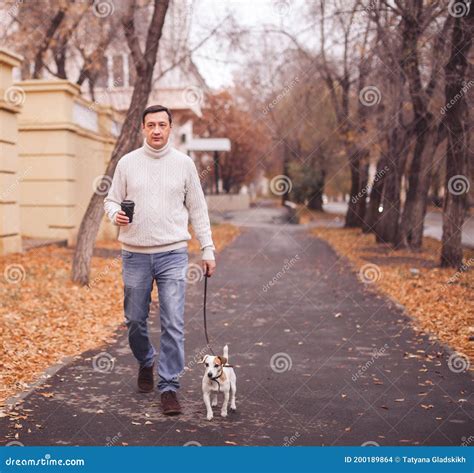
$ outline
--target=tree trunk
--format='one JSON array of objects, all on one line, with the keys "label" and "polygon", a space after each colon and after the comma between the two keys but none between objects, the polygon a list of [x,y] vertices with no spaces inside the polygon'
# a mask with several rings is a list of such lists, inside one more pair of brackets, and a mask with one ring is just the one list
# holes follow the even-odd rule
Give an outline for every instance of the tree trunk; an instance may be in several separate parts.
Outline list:
[{"label": "tree trunk", "polygon": [[360,177],[359,190],[362,194],[357,203],[357,214],[360,220],[358,227],[362,227],[363,226],[365,218],[367,206],[367,193],[368,183],[369,163],[365,163],[367,156],[365,156],[361,164]]},{"label": "tree trunk", "polygon": [[317,182],[317,188],[315,192],[311,195],[306,206],[310,209],[323,212],[323,195],[325,186],[326,174],[326,170],[321,170],[321,178]]},{"label": "tree trunk", "polygon": [[[155,0],[154,10],[148,31],[145,52],[141,52],[139,48],[138,39],[135,34],[133,18],[133,11],[134,1],[129,6],[129,14],[124,20],[124,27],[128,43],[131,49],[137,73],[141,80],[136,81],[130,105],[119,137],[117,141],[103,179],[98,187],[102,189],[107,187],[110,179],[113,175],[119,159],[125,154],[138,147],[141,141],[141,115],[146,106],[151,89],[153,72],[156,61],[158,47],[168,6],[170,0]],[[90,264],[96,238],[104,212],[103,205],[103,193],[94,192],[81,222],[79,229],[72,270],[72,280],[86,286],[89,282]]]},{"label": "tree trunk", "polygon": [[399,231],[400,231],[397,241],[397,247],[410,247],[413,249],[419,249],[422,245],[423,237],[424,221],[426,210],[431,173],[431,166],[434,149],[433,143],[434,141],[433,118],[428,115],[426,117],[420,118],[415,128],[416,140],[413,156],[408,178],[408,188]]},{"label": "tree trunk", "polygon": [[409,246],[416,249],[420,248],[422,243],[424,216],[429,185],[429,175],[432,156],[427,148],[427,144],[432,137],[434,116],[428,111],[429,96],[423,88],[421,77],[418,53],[418,41],[422,31],[423,5],[423,0],[415,0],[402,10],[402,18],[403,58],[401,66],[407,78],[414,115],[414,123],[415,143],[412,160],[408,177],[408,188],[398,235],[396,243],[396,247],[405,247]]},{"label": "tree trunk", "polygon": [[366,203],[366,195],[363,191],[367,184],[368,176],[368,166],[366,162],[369,152],[365,147],[353,147],[351,152],[349,154],[349,160],[351,176],[351,182],[350,197],[347,211],[345,219],[345,228],[351,228],[362,227],[365,213]]},{"label": "tree trunk", "polygon": [[55,61],[57,69],[57,77],[61,79],[67,79],[66,66],[66,45],[64,45],[64,46],[60,51],[55,54]]},{"label": "tree trunk", "polygon": [[345,219],[345,228],[355,228],[361,226],[361,220],[360,220],[357,212],[358,208],[357,204],[358,200],[358,195],[360,188],[360,170],[361,164],[359,150],[355,149],[349,154],[349,161],[351,177],[351,182],[350,197],[347,211]]},{"label": "tree trunk", "polygon": [[444,267],[460,268],[462,264],[463,252],[461,239],[469,188],[469,163],[468,159],[469,141],[469,112],[464,91],[468,63],[467,59],[472,43],[472,37],[474,33],[474,8],[465,1],[461,2],[468,12],[466,16],[457,17],[453,27],[450,59],[445,67],[445,91],[446,103],[451,105],[446,111],[446,128],[448,141],[447,147],[445,193],[443,212],[443,227],[442,244],[440,264]]},{"label": "tree trunk", "polygon": [[44,66],[44,55],[48,48],[53,37],[63,21],[65,17],[66,11],[61,7],[51,21],[50,25],[36,53],[34,61],[34,65],[33,78],[37,79],[41,77],[42,70]]},{"label": "tree trunk", "polygon": [[[379,243],[387,243],[396,244],[399,225],[399,220],[401,204],[400,192],[401,190],[401,180],[405,168],[407,152],[404,145],[407,140],[407,134],[402,128],[398,121],[396,122],[388,138],[387,166],[388,170],[384,179],[382,202],[382,211],[375,224],[376,241]],[[402,108],[399,108],[399,116],[400,116]]]},{"label": "tree trunk", "polygon": [[386,154],[382,153],[382,155],[379,159],[377,165],[376,176],[372,185],[369,201],[364,218],[362,229],[364,233],[368,233],[375,232],[376,228],[376,223],[379,217],[379,210],[382,198],[384,185],[385,171],[387,164]]}]

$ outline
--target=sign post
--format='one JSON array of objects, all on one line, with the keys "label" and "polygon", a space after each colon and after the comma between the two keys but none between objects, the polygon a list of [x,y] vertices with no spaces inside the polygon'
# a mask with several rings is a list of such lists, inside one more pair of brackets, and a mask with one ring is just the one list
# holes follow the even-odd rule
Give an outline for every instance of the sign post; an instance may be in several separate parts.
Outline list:
[{"label": "sign post", "polygon": [[227,138],[199,138],[197,139],[192,139],[187,146],[189,152],[194,151],[201,151],[214,152],[213,161],[214,165],[215,187],[215,194],[219,194],[219,172],[220,174],[219,165],[219,151],[231,151],[231,141]]}]

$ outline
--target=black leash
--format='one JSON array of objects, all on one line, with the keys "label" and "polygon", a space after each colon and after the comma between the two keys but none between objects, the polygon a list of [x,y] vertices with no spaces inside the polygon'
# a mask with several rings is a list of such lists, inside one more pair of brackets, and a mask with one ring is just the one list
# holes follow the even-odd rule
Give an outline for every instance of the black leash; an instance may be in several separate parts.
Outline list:
[{"label": "black leash", "polygon": [[[210,343],[208,334],[207,329],[206,303],[207,299],[207,280],[209,276],[208,277],[207,270],[204,276],[205,280],[204,287],[204,298],[203,309],[204,325],[205,339],[206,337],[207,346],[213,355],[216,356],[214,352]],[[220,383],[217,378],[211,378],[211,380],[216,382],[218,386],[218,394],[220,391]]]},{"label": "black leash", "polygon": [[216,356],[216,355],[213,350],[209,340],[207,329],[207,320],[206,311],[207,291],[207,280],[209,276],[207,274],[207,270],[204,276],[205,280],[204,287],[204,302],[203,306],[204,326],[205,337],[206,339],[207,345],[209,349],[214,356]]},{"label": "black leash", "polygon": [[[214,356],[217,356],[211,346],[209,339],[207,328],[206,301],[207,303],[207,280],[209,276],[208,277],[207,270],[204,276],[205,280],[204,285],[204,297],[203,308],[204,328],[205,336],[207,344],[207,346],[211,352]],[[219,393],[220,391],[220,384],[217,378],[211,378],[212,380],[217,382],[219,389]],[[223,367],[233,367],[233,365],[229,365],[227,362]]]}]

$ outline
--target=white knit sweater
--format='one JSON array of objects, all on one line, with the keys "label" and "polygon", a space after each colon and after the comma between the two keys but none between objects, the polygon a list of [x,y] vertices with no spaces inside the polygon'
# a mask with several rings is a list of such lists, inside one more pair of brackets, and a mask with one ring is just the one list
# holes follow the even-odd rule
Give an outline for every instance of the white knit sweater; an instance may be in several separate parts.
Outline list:
[{"label": "white knit sweater", "polygon": [[201,185],[197,170],[192,158],[172,147],[169,142],[160,150],[153,149],[145,140],[143,146],[123,156],[118,162],[108,194],[104,200],[104,210],[111,222],[115,224],[115,215],[121,208],[120,204],[124,199],[135,201],[133,221],[125,226],[120,226],[118,239],[122,244],[123,249],[134,252],[151,253],[166,251],[187,246],[187,241],[192,238],[188,230],[188,216],[199,241],[203,259],[213,260],[215,247],[213,243],[207,205]]}]

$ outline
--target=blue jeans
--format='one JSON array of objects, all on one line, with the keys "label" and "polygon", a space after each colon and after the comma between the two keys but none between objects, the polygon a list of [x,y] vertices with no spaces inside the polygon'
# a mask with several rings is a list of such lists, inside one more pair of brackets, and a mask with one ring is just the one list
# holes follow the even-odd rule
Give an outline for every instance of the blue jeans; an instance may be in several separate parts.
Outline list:
[{"label": "blue jeans", "polygon": [[158,371],[159,378],[158,387],[160,392],[179,389],[179,376],[184,369],[184,313],[186,282],[186,275],[188,264],[188,251],[186,247],[169,251],[150,254],[139,253],[122,250],[122,274],[124,285],[124,309],[130,347],[141,367],[150,367],[154,362],[156,351],[149,338],[147,324],[154,280],[157,282],[159,300],[161,331]]}]

